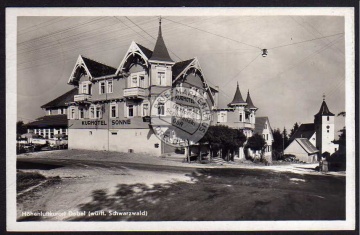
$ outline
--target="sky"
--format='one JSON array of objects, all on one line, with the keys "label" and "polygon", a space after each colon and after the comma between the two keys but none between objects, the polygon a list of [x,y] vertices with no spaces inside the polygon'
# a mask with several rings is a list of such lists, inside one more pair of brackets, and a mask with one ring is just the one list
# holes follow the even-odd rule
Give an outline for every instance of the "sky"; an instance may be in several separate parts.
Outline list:
[{"label": "sky", "polygon": [[[173,60],[178,61],[198,57],[204,75],[210,86],[220,86],[219,107],[226,107],[232,100],[238,82],[244,100],[249,89],[254,106],[258,107],[257,116],[268,116],[273,129],[277,128],[290,130],[295,123],[311,123],[320,108],[324,93],[329,110],[335,114],[345,110],[345,61],[344,18],[340,16],[287,16],[170,16],[162,17],[162,32],[165,43]],[[133,40],[153,51],[158,31],[159,16],[136,17],[132,16],[76,17],[18,17],[17,40],[17,79],[18,119],[27,123],[45,114],[40,106],[52,100],[73,88],[67,82],[77,59],[80,54],[92,59],[117,68]],[[344,117],[335,117],[335,129],[339,131],[345,124]],[[268,49],[268,57],[262,57],[260,52],[263,48]]]}]

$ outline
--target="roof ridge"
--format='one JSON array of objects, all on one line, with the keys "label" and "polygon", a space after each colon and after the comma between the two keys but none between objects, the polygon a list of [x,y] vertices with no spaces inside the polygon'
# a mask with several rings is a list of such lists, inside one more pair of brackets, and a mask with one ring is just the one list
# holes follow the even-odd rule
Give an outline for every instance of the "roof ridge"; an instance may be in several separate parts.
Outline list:
[{"label": "roof ridge", "polygon": [[97,60],[92,59],[86,56],[84,56],[80,54],[81,57],[87,59],[98,63],[103,65],[107,66],[116,70],[116,68],[105,63],[101,62]]}]

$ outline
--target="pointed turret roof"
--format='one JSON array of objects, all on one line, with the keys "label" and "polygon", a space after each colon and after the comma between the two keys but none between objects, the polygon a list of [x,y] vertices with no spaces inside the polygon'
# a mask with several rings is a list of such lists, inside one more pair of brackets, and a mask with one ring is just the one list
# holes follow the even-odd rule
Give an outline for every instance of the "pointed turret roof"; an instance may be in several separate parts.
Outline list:
[{"label": "pointed turret roof", "polygon": [[332,113],[331,113],[325,101],[325,99],[324,99],[321,106],[319,112],[314,116],[336,116]]},{"label": "pointed turret roof", "polygon": [[164,61],[167,62],[174,62],[171,58],[169,54],[162,36],[161,25],[161,19],[160,17],[159,26],[159,30],[157,40],[151,57],[150,60]]},{"label": "pointed turret roof", "polygon": [[227,105],[229,106],[244,105],[246,105],[246,103],[243,99],[239,88],[239,84],[237,82],[237,86],[235,94],[232,102]]},{"label": "pointed turret roof", "polygon": [[257,109],[259,108],[255,107],[250,96],[249,89],[248,91],[246,101],[247,105],[248,103],[248,108],[251,109]]}]

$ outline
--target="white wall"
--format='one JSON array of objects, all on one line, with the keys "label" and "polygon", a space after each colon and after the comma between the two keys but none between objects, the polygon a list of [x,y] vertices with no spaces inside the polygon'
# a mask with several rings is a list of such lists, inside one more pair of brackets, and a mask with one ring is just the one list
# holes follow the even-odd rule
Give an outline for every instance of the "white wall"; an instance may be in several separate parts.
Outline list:
[{"label": "white wall", "polygon": [[290,154],[295,155],[298,160],[309,163],[313,162],[317,160],[317,156],[318,155],[314,154],[310,156],[307,153],[300,145],[295,139],[284,151],[284,154]]},{"label": "white wall", "polygon": [[[146,153],[157,156],[161,155],[161,147],[162,142],[148,129],[118,129],[114,130],[100,129],[69,129],[69,138],[68,143],[69,149],[76,149],[99,150],[105,150],[121,152],[128,152],[129,149],[133,149],[134,153]],[[159,144],[159,148],[155,148],[155,144]],[[118,133],[115,135],[111,134],[113,133]],[[92,134],[89,134],[91,130]]]}]

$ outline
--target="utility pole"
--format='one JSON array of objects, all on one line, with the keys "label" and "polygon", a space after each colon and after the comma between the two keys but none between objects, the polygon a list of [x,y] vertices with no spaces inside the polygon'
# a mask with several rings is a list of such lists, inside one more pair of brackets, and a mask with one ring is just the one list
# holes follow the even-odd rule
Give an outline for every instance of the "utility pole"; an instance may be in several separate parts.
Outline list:
[{"label": "utility pole", "polygon": [[[284,156],[284,141],[285,137],[285,133],[284,130],[282,135],[283,139],[282,137],[283,143],[283,147],[282,156]],[[285,131],[285,126],[284,129]]]}]

